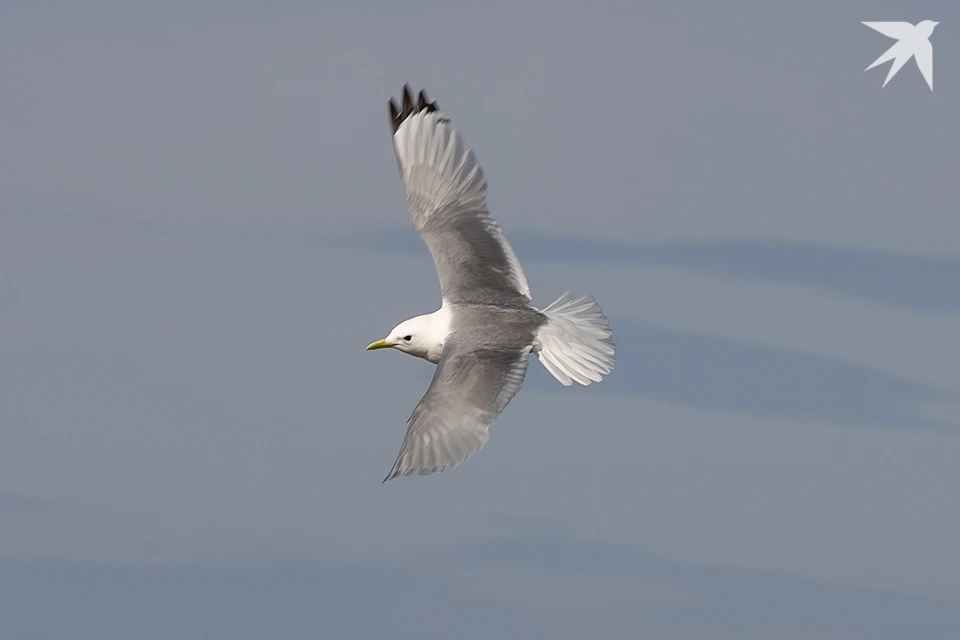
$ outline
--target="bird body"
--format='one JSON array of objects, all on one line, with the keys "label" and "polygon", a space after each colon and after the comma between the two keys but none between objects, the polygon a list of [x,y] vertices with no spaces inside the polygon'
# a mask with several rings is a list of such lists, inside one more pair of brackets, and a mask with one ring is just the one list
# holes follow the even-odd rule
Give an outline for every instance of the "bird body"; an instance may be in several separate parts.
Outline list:
[{"label": "bird body", "polygon": [[458,465],[478,451],[489,438],[489,426],[521,388],[531,351],[537,355],[548,371],[564,385],[597,383],[614,368],[615,350],[608,321],[592,296],[567,292],[542,311],[530,305],[531,292],[519,261],[485,206],[486,181],[473,153],[437,106],[421,91],[416,101],[405,84],[401,104],[389,103],[395,151],[413,226],[425,242],[435,262],[440,283],[442,303],[439,310],[401,322],[386,337],[370,344],[367,349],[393,348],[438,365],[429,388],[410,416],[408,429],[395,464],[384,481],[401,475],[434,473]]}]

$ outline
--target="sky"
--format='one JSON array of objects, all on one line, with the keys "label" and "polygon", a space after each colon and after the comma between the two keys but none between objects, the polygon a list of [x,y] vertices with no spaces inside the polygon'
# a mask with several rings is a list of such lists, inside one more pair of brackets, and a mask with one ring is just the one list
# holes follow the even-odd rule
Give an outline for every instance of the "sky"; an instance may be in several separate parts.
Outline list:
[{"label": "sky", "polygon": [[[956,509],[960,448],[960,127],[960,5],[947,1],[511,2],[92,2],[0,3],[0,637],[41,639],[397,637],[526,638],[946,639],[960,637],[960,510]],[[537,305],[543,307],[569,287],[594,294],[610,318],[618,347],[617,369],[603,384],[564,389],[537,362],[480,453],[453,471],[380,483],[398,452],[407,417],[430,382],[434,365],[396,353],[362,350],[402,320],[440,306],[432,260],[410,225],[390,140],[386,102],[406,83],[428,90],[474,149],[489,181],[488,203],[523,263]],[[886,67],[864,71],[893,42],[859,22],[935,20],[933,92],[910,61],[884,89]]]}]

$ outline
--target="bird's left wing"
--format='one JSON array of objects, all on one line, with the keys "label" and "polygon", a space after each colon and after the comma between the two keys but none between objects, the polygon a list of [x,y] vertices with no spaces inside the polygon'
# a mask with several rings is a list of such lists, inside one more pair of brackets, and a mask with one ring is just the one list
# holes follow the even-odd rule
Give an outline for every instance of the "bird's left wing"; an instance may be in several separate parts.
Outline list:
[{"label": "bird's left wing", "polygon": [[398,476],[416,473],[425,475],[456,466],[478,452],[489,438],[489,427],[520,389],[527,369],[530,347],[513,347],[489,345],[473,346],[460,341],[453,335],[447,342],[429,388],[412,413],[406,435],[395,463],[384,482]]}]

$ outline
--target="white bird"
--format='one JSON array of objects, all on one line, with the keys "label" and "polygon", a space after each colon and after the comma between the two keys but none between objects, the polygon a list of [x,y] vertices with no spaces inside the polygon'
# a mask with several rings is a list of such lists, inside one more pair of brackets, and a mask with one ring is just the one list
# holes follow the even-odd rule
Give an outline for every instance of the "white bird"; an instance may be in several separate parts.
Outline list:
[{"label": "white bird", "polygon": [[863,22],[863,24],[891,38],[899,40],[864,70],[866,71],[892,59],[894,61],[882,86],[886,85],[911,57],[914,58],[919,69],[931,90],[933,89],[933,55],[932,46],[929,39],[939,22],[924,20],[915,25],[905,22]]},{"label": "white bird", "polygon": [[567,292],[541,311],[530,305],[530,290],[519,261],[485,206],[486,180],[473,152],[435,104],[421,90],[416,102],[405,84],[401,106],[389,101],[394,147],[413,227],[423,239],[434,260],[440,283],[442,303],[439,310],[401,322],[384,338],[371,343],[366,350],[393,348],[438,364],[431,384],[408,420],[408,428],[398,456],[385,481],[401,475],[433,473],[456,466],[476,453],[489,439],[489,427],[523,385],[529,354],[533,351],[544,366],[562,385],[599,383],[614,367],[615,349],[608,320],[592,296]]}]

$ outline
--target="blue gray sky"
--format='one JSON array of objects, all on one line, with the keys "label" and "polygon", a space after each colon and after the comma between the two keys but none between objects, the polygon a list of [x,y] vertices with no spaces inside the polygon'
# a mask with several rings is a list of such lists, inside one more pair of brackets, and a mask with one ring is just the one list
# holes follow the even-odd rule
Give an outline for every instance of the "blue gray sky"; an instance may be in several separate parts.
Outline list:
[{"label": "blue gray sky", "polygon": [[[417,2],[0,3],[0,637],[108,639],[147,638],[464,637],[828,639],[957,638],[960,634],[960,513],[955,507],[960,477],[960,185],[955,176],[960,157],[960,8],[954,2],[494,2],[459,6],[429,0]],[[482,453],[452,472],[380,483],[401,444],[406,418],[430,381],[433,365],[394,353],[365,353],[362,348],[404,318],[437,308],[439,292],[431,259],[410,227],[390,141],[386,102],[406,83],[427,89],[474,147],[488,177],[490,207],[513,242],[540,306],[570,287],[595,294],[612,320],[619,349],[618,368],[601,386],[563,389],[534,362],[524,389],[497,422]],[[881,90],[886,68],[862,71],[893,42],[859,23],[864,20],[937,20],[932,93],[911,61]]]}]

